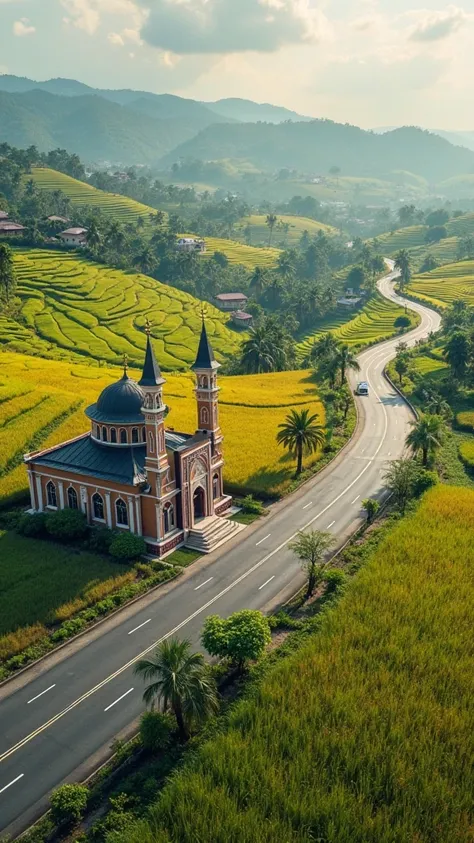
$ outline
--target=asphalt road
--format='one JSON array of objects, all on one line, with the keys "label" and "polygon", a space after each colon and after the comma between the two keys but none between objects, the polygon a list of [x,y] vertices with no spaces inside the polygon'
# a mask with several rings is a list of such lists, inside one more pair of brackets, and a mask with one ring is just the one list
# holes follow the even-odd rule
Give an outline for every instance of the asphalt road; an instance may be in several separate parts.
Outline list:
[{"label": "asphalt road", "polygon": [[[362,520],[361,502],[365,497],[383,496],[383,474],[388,460],[401,457],[411,413],[402,398],[393,390],[383,376],[383,367],[394,354],[396,339],[364,351],[359,358],[361,373],[349,375],[352,387],[360,379],[370,383],[370,396],[357,399],[360,423],[356,437],[335,461],[295,494],[272,508],[272,514],[236,537],[233,542],[195,565],[180,579],[121,613],[0,689],[0,830],[15,835],[33,821],[46,807],[49,792],[65,780],[76,780],[110,745],[111,741],[141,713],[143,685],[133,673],[134,663],[164,638],[176,633],[198,643],[203,620],[210,612],[226,615],[240,608],[266,608],[294,592],[303,579],[299,566],[287,545],[299,529],[312,527],[333,532],[340,546]],[[427,308],[411,303],[409,307],[421,313],[421,325],[406,337],[411,344],[439,327],[440,316]],[[382,294],[393,299],[393,276],[388,276],[379,283]]]}]

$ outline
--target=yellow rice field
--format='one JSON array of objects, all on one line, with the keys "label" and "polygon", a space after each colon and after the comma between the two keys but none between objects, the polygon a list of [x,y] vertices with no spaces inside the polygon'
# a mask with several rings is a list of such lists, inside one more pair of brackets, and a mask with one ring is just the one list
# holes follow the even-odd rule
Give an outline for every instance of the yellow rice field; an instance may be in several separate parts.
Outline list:
[{"label": "yellow rice field", "polygon": [[428,302],[442,308],[449,306],[455,299],[462,299],[472,306],[474,302],[474,261],[462,261],[444,266],[425,274],[414,276],[407,291]]}]

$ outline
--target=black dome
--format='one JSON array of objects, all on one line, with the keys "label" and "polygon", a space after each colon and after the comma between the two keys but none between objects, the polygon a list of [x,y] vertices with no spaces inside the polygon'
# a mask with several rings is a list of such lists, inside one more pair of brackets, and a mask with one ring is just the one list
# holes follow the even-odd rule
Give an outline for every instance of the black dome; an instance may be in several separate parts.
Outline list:
[{"label": "black dome", "polygon": [[101,422],[107,422],[138,423],[143,421],[141,410],[144,400],[144,393],[137,383],[125,374],[120,380],[106,387],[100,395],[97,403],[87,408],[86,413],[88,417]]}]

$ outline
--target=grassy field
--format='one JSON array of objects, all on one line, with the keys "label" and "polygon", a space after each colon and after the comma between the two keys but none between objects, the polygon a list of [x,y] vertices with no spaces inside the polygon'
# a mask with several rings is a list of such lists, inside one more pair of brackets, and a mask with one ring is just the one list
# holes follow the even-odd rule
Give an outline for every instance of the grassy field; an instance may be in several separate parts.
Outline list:
[{"label": "grassy field", "polygon": [[174,775],[151,809],[147,819],[117,839],[129,843],[190,843],[197,840],[204,843],[299,841],[318,840],[328,843],[468,843],[472,840],[474,771],[474,653],[472,631],[474,620],[474,491],[440,486],[427,494],[419,509],[390,530],[351,583],[337,605],[322,616],[319,628],[298,650],[273,665],[250,697],[235,704],[223,729],[197,749],[183,769]]},{"label": "grassy field", "polygon": [[[284,248],[290,248],[297,245],[304,231],[307,231],[310,236],[314,236],[320,231],[328,235],[337,234],[336,228],[306,217],[277,214],[278,221],[273,231],[272,242]],[[251,231],[251,242],[260,245],[269,245],[270,233],[265,221],[267,216],[254,214],[239,221],[238,226],[242,237],[245,228],[249,227]],[[290,227],[287,233],[279,227],[280,222]]]},{"label": "grassy field", "polygon": [[[0,505],[24,498],[27,486],[26,474],[22,461],[22,453],[43,446],[50,446],[89,430],[89,423],[84,414],[84,408],[95,400],[106,385],[120,376],[120,371],[78,364],[47,360],[14,353],[4,352],[0,359]],[[306,371],[295,371],[252,376],[220,377],[220,418],[225,440],[225,480],[227,487],[235,492],[251,492],[277,496],[289,488],[296,465],[275,441],[278,426],[292,407],[308,407],[324,421],[324,409]],[[195,399],[193,393],[194,382],[191,373],[166,375],[165,398],[171,409],[166,423],[178,430],[194,432],[197,423]],[[318,454],[307,460],[307,466],[317,463]]]},{"label": "grassy field", "polygon": [[443,308],[449,305],[456,299],[463,299],[472,306],[474,302],[474,261],[462,261],[444,266],[425,274],[414,276],[407,291],[428,302]]},{"label": "grassy field", "polygon": [[[15,252],[15,266],[18,278],[18,294],[22,300],[22,313],[28,327],[43,341],[74,354],[79,354],[116,364],[127,354],[131,363],[142,363],[145,345],[144,324],[149,317],[160,363],[165,370],[183,369],[193,362],[200,325],[200,302],[190,295],[143,275],[106,267],[80,257],[74,252],[34,249]],[[241,337],[226,327],[227,317],[211,305],[207,305],[209,335],[217,356],[222,358],[238,349]],[[16,349],[27,350],[29,341],[9,337],[8,332],[2,335],[8,337]],[[3,328],[0,323],[0,342]]]},{"label": "grassy field", "polygon": [[[364,305],[363,309],[354,315],[346,311],[342,311],[325,319],[308,335],[298,344],[298,351],[301,356],[305,356],[320,335],[329,331],[343,342],[355,347],[363,347],[387,339],[396,333],[394,323],[397,318],[405,315],[405,309],[385,299],[379,293]],[[417,323],[417,318],[415,314],[409,311],[408,314],[414,327]]]}]

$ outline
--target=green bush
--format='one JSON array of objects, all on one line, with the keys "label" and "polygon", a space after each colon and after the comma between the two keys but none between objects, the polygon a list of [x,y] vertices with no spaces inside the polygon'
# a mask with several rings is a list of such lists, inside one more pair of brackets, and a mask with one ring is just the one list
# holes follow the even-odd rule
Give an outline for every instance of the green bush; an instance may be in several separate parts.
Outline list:
[{"label": "green bush", "polygon": [[414,497],[419,497],[439,482],[438,474],[434,471],[429,471],[420,467],[413,479],[413,493]]},{"label": "green bush", "polygon": [[262,514],[264,508],[260,502],[254,499],[251,494],[245,497],[242,503],[242,508],[243,512],[251,514]]},{"label": "green bush", "polygon": [[111,541],[109,552],[115,558],[121,561],[130,561],[139,558],[145,551],[145,543],[142,537],[127,532],[117,536]]},{"label": "green bush", "polygon": [[55,631],[51,637],[54,642],[57,643],[68,639],[82,630],[86,625],[86,619],[77,617],[64,622],[59,629]]},{"label": "green bush", "polygon": [[105,554],[109,553],[111,543],[117,535],[116,533],[106,527],[101,528],[93,528],[90,533],[88,545],[91,551],[100,554]]},{"label": "green bush", "polygon": [[152,576],[154,572],[152,565],[145,563],[139,562],[134,565],[134,569],[136,570],[138,575],[143,578],[148,578]]},{"label": "green bush", "polygon": [[88,530],[87,520],[85,514],[78,510],[68,509],[64,509],[51,513],[46,520],[46,529],[49,535],[60,541],[76,541],[84,538]]},{"label": "green bush", "polygon": [[46,515],[43,513],[37,513],[30,515],[25,513],[21,518],[18,524],[18,532],[25,537],[37,538],[45,535],[46,531]]},{"label": "green bush", "polygon": [[71,825],[79,821],[85,812],[89,791],[86,786],[79,784],[64,784],[55,790],[51,796],[51,810],[53,818],[59,825]]},{"label": "green bush", "polygon": [[168,745],[173,727],[173,722],[169,715],[158,711],[145,711],[141,717],[140,722],[140,737],[143,748],[151,753],[155,753],[163,749]]},{"label": "green bush", "polygon": [[330,594],[339,592],[345,584],[347,579],[346,574],[342,570],[338,569],[330,569],[325,573],[324,578],[326,585],[326,592]]}]

